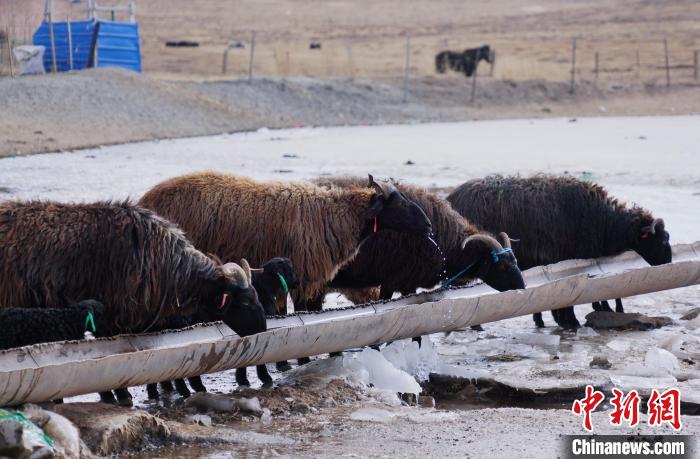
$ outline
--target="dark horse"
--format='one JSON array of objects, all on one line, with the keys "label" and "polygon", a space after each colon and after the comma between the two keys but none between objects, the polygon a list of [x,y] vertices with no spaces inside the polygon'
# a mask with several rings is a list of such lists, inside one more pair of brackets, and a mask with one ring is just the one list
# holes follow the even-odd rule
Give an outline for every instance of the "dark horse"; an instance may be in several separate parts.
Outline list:
[{"label": "dark horse", "polygon": [[484,60],[492,64],[492,54],[489,46],[485,45],[478,48],[465,49],[463,52],[443,51],[437,54],[435,58],[435,65],[437,73],[445,73],[448,67],[454,71],[461,72],[467,77],[473,76],[480,60]]}]

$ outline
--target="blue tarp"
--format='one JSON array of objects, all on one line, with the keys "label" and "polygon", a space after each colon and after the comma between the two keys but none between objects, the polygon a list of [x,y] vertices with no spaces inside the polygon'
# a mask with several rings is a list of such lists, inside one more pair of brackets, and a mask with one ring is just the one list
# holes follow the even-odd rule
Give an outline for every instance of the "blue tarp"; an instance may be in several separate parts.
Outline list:
[{"label": "blue tarp", "polygon": [[[73,60],[73,69],[78,70],[90,67],[119,67],[138,72],[142,71],[141,63],[138,24],[116,22],[100,20],[96,21],[87,20],[83,21],[70,22],[70,28],[72,36]],[[68,22],[54,22],[53,24],[57,71],[70,71],[69,58],[68,33]],[[49,26],[48,22],[43,22],[33,36],[33,44],[45,46],[46,50],[44,57],[44,66],[47,71],[51,70],[52,58],[50,42]],[[93,46],[98,47],[93,55]]]}]

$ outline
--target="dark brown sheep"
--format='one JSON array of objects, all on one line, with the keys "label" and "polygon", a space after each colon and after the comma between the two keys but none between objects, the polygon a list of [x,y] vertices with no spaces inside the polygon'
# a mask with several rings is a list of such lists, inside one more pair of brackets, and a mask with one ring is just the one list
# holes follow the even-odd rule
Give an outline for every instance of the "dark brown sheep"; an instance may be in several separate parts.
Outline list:
[{"label": "dark brown sheep", "polygon": [[[355,259],[341,269],[330,284],[331,288],[340,289],[355,301],[365,302],[373,299],[358,294],[368,292],[367,287],[380,286],[380,298],[389,300],[396,291],[402,294],[414,293],[418,288],[432,288],[441,281],[452,279],[454,284],[463,284],[478,278],[499,291],[524,288],[524,283],[513,254],[503,250],[511,246],[507,236],[502,234],[500,242],[490,234],[481,231],[452,209],[448,202],[423,188],[397,182],[396,187],[406,198],[420,206],[432,222],[433,240],[421,235],[405,234],[388,230],[368,238]],[[320,178],[315,182],[321,186],[345,188],[357,186],[361,179],[356,177]],[[505,253],[494,258],[493,253]]]},{"label": "dark brown sheep", "polygon": [[104,304],[109,325],[104,334],[139,333],[164,323],[170,316],[191,313],[195,309],[212,321],[222,320],[242,336],[266,329],[264,312],[250,283],[250,274],[234,263],[221,266],[194,248],[179,229],[150,211],[125,202],[119,203],[68,204],[34,201],[29,202],[7,202],[0,204],[0,307],[49,308],[63,308],[85,299],[94,299]]},{"label": "dark brown sheep", "polygon": [[[569,259],[582,259],[616,255],[628,250],[634,250],[652,265],[667,263],[672,259],[669,236],[665,229],[663,220],[654,218],[648,211],[638,207],[629,207],[609,195],[601,185],[567,176],[536,175],[528,178],[495,175],[466,182],[455,189],[447,199],[457,211],[472,222],[489,231],[504,231],[520,241],[513,248],[521,269],[550,264]],[[579,326],[572,309],[553,311],[556,322],[566,328],[574,328]],[[540,314],[535,316],[537,326],[544,325]]]},{"label": "dark brown sheep", "polygon": [[306,309],[306,300],[317,297],[328,282],[332,280],[339,268],[354,258],[361,243],[377,230],[391,229],[427,235],[430,231],[430,222],[421,209],[407,200],[389,183],[375,182],[370,175],[369,183],[354,188],[328,190],[305,182],[276,182],[260,183],[245,177],[209,172],[204,172],[170,179],[156,186],[141,198],[140,204],[179,224],[199,249],[214,254],[223,259],[236,259],[244,256],[257,266],[276,255],[290,258],[299,276],[300,287],[295,298],[295,309]]}]

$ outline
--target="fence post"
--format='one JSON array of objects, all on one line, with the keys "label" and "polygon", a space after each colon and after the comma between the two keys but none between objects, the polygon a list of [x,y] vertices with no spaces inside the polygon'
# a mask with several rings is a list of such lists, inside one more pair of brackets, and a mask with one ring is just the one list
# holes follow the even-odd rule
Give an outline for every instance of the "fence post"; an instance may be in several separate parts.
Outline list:
[{"label": "fence post", "polygon": [[496,60],[496,51],[492,49],[490,58],[491,60],[490,68],[489,77],[493,77],[494,75],[494,71]]},{"label": "fence post", "polygon": [[10,35],[9,28],[6,31],[7,44],[9,60],[10,71],[10,75],[13,79],[14,77],[13,59],[12,48],[12,40]]},{"label": "fence post", "polygon": [[410,36],[406,36],[405,57],[405,65],[404,80],[404,84],[403,101],[406,102],[408,101],[409,88],[410,70]]},{"label": "fence post", "polygon": [[348,59],[348,63],[350,80],[353,81],[354,79],[354,68],[352,54],[352,45],[351,43],[346,46],[347,55]]},{"label": "fence post", "polygon": [[570,92],[572,95],[575,91],[575,83],[576,61],[576,39],[575,36],[572,40],[572,62],[571,75],[570,88]]},{"label": "fence post", "polygon": [[595,65],[594,69],[595,81],[596,85],[598,83],[599,75],[599,52],[596,51],[595,54]]},{"label": "fence post", "polygon": [[48,15],[49,33],[50,38],[51,56],[51,68],[53,73],[57,72],[56,52],[55,47],[55,40],[53,24],[53,15],[51,11]]},{"label": "fence post", "polygon": [[667,40],[665,37],[664,42],[665,66],[666,76],[666,85],[668,89],[670,86],[670,75],[669,60],[668,49]]},{"label": "fence post", "polygon": [[694,79],[697,81],[699,79],[700,73],[700,50],[694,50]]},{"label": "fence post", "polygon": [[638,48],[636,51],[636,76],[638,80],[640,77],[640,53]]},{"label": "fence post", "polygon": [[67,34],[69,53],[68,52],[69,64],[69,68],[72,72],[74,66],[73,61],[73,54],[72,37],[71,22],[69,18],[66,18],[67,28]]},{"label": "fence post", "polygon": [[223,55],[222,66],[222,75],[225,75],[227,70],[227,65],[228,55],[230,48],[230,43],[226,48]]},{"label": "fence post", "polygon": [[249,61],[249,65],[248,80],[252,82],[253,76],[254,54],[256,32],[252,30],[251,37],[251,47]]}]

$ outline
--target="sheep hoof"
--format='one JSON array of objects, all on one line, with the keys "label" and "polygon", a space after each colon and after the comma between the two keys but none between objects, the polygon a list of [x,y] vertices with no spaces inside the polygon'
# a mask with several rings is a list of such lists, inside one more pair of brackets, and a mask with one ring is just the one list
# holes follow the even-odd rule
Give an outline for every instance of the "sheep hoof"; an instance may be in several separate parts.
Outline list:
[{"label": "sheep hoof", "polygon": [[273,383],[273,379],[267,370],[267,367],[264,365],[260,365],[256,367],[257,375],[261,382],[263,382],[263,385],[268,386],[272,384]]},{"label": "sheep hoof", "polygon": [[114,395],[111,391],[104,391],[106,392],[101,392],[99,393],[100,399],[102,403],[111,404],[115,404],[117,403],[116,399]]},{"label": "sheep hoof", "polygon": [[304,365],[311,362],[309,361],[311,361],[309,357],[304,357],[297,359],[298,366],[299,365]]},{"label": "sheep hoof", "polygon": [[484,331],[483,327],[480,325],[473,325],[475,326],[471,326],[471,329],[478,332]]},{"label": "sheep hoof", "polygon": [[188,382],[189,382],[191,388],[196,392],[207,392],[207,390],[199,376],[196,377],[188,378]]},{"label": "sheep hoof", "polygon": [[337,357],[342,356],[343,353],[341,352],[333,352],[329,353],[329,356],[332,357]]},{"label": "sheep hoof", "polygon": [[291,370],[292,368],[290,364],[286,361],[280,361],[282,362],[277,362],[276,365],[277,370],[281,372],[286,372]]},{"label": "sheep hoof", "polygon": [[247,369],[248,368],[245,367],[241,368],[237,368],[235,371],[235,378],[238,385],[241,386],[249,387],[250,383],[248,379],[247,378]]}]

